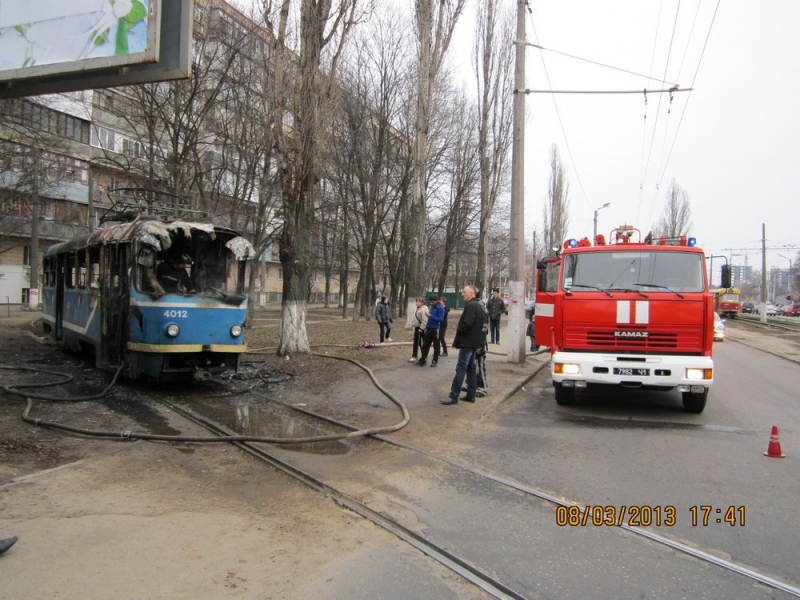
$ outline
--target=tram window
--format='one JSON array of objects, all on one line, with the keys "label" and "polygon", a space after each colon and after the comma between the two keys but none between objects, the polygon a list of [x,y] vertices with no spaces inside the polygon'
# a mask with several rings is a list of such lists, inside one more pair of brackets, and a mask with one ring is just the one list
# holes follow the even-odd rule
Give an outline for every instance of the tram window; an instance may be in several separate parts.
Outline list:
[{"label": "tram window", "polygon": [[100,286],[100,248],[91,248],[89,251],[89,275],[90,279],[89,284],[91,288],[98,289]]},{"label": "tram window", "polygon": [[77,272],[78,276],[77,281],[77,287],[82,288],[87,288],[87,271],[86,250],[80,250],[77,254]]},{"label": "tram window", "polygon": [[70,288],[75,288],[76,277],[75,256],[72,254],[66,254],[65,257],[65,287]]}]

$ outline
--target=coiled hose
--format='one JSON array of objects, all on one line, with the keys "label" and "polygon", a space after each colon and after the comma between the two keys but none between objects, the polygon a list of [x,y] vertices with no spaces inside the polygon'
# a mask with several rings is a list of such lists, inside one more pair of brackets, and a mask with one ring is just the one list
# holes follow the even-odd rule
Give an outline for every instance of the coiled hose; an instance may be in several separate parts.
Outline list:
[{"label": "coiled hose", "polygon": [[52,375],[61,378],[54,381],[42,383],[22,383],[2,385],[0,389],[9,394],[25,398],[27,405],[22,415],[23,421],[38,426],[61,430],[93,437],[131,439],[153,441],[173,441],[211,443],[248,442],[258,442],[276,444],[298,444],[342,440],[394,432],[400,430],[409,423],[410,417],[407,407],[380,384],[371,370],[361,363],[353,359],[324,354],[312,353],[313,356],[350,362],[366,372],[378,390],[401,409],[404,418],[398,423],[390,426],[358,430],[347,433],[291,438],[234,435],[223,437],[203,436],[164,435],[130,431],[114,431],[85,429],[36,418],[29,416],[35,400],[41,400],[53,402],[80,402],[99,399],[107,395],[116,382],[125,364],[117,370],[111,382],[102,392],[89,396],[59,397],[23,391],[33,388],[50,387],[67,384],[74,380],[72,376],[61,372],[25,366],[0,365],[0,369],[6,370],[23,371]]}]

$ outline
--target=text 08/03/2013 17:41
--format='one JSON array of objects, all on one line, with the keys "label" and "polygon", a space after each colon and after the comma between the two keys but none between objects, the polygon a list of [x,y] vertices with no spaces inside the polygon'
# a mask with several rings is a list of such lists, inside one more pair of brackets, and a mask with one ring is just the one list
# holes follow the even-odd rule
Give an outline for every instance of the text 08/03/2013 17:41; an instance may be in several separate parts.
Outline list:
[{"label": "text 08/03/2013 17:41", "polygon": [[[625,525],[633,527],[648,526],[675,526],[678,522],[678,512],[673,505],[658,506],[641,505],[621,506],[592,506],[582,507],[574,505],[572,506],[557,506],[556,511],[556,525],[561,526],[621,526]],[[708,505],[689,506],[688,515],[692,527],[719,524],[732,526],[745,526],[745,506],[730,506],[718,508]]]}]

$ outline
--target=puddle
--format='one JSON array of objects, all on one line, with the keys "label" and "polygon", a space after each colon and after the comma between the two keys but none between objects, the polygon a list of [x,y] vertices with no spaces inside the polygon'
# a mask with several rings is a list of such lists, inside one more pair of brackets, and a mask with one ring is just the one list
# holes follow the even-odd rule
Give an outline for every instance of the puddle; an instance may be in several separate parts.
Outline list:
[{"label": "puddle", "polygon": [[[190,406],[193,411],[223,425],[237,434],[277,438],[295,438],[324,435],[325,432],[312,428],[303,419],[277,414],[265,408],[245,404],[233,405],[217,400],[213,405],[210,400],[194,399]],[[339,441],[329,441],[303,444],[280,444],[281,448],[293,451],[326,455],[340,455],[349,453],[349,446]]]},{"label": "puddle", "polygon": [[121,400],[110,397],[107,397],[102,400],[103,405],[113,412],[127,416],[132,419],[142,427],[143,431],[154,434],[161,435],[181,435],[180,431],[175,429],[169,425],[167,419],[159,412],[154,408],[145,402],[139,400],[133,401],[127,400]]}]

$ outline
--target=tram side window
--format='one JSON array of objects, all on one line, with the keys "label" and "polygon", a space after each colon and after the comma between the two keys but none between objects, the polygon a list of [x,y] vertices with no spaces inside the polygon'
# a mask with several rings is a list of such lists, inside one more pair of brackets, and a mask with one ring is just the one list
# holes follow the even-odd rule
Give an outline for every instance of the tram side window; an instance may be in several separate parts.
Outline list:
[{"label": "tram side window", "polygon": [[100,248],[91,248],[89,251],[89,286],[94,289],[99,289],[100,285]]},{"label": "tram side window", "polygon": [[86,289],[87,285],[87,275],[88,271],[86,250],[80,250],[77,254],[77,287]]},{"label": "tram side window", "polygon": [[74,288],[76,283],[76,275],[75,254],[66,254],[65,257],[65,288]]},{"label": "tram side window", "polygon": [[42,285],[45,287],[50,287],[50,260],[46,258],[43,259],[42,280]]}]

